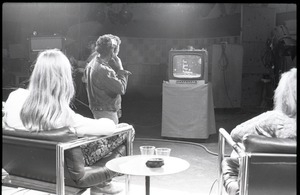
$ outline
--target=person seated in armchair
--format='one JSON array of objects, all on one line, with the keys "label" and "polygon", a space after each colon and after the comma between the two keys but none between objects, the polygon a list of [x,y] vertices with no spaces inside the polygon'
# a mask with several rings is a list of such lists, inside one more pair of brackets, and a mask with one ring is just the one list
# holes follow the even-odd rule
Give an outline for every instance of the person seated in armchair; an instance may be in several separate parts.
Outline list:
[{"label": "person seated in armchair", "polygon": [[[40,131],[47,131],[53,129],[58,129],[63,127],[67,127],[75,134],[79,137],[87,136],[91,135],[95,136],[104,135],[110,135],[119,131],[114,122],[110,119],[106,118],[96,119],[88,118],[76,113],[70,108],[70,104],[75,93],[72,75],[72,70],[70,62],[66,56],[60,51],[56,49],[50,49],[40,53],[37,59],[31,76],[29,85],[27,89],[20,88],[10,93],[10,94],[6,102],[2,102],[2,125],[3,129],[9,130]],[[91,193],[95,194],[99,193],[114,194],[118,193],[123,190],[115,184],[109,181],[99,181],[99,184],[91,188]],[[117,177],[117,173],[107,170],[107,174],[111,174]],[[114,153],[114,150],[108,152]],[[119,156],[126,155],[124,154],[120,154]]]},{"label": "person seated in armchair", "polygon": [[[238,125],[232,130],[230,134],[232,138],[239,146],[243,147],[242,142],[244,136],[251,134],[255,134],[262,135],[268,137],[279,138],[296,139],[297,135],[296,123],[297,111],[297,91],[296,87],[297,79],[297,68],[293,68],[288,71],[282,74],[278,85],[275,90],[274,99],[274,106],[273,110],[265,112],[253,118]],[[239,195],[239,159],[233,150],[231,157],[223,159],[222,165],[224,184],[225,188],[229,195]]]}]

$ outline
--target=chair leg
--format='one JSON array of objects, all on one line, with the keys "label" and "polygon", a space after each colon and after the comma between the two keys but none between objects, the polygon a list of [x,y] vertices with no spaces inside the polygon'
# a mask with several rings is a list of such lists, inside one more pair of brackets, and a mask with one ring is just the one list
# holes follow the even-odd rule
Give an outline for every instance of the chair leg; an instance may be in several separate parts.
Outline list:
[{"label": "chair leg", "polygon": [[130,175],[125,175],[125,195],[130,195]]}]

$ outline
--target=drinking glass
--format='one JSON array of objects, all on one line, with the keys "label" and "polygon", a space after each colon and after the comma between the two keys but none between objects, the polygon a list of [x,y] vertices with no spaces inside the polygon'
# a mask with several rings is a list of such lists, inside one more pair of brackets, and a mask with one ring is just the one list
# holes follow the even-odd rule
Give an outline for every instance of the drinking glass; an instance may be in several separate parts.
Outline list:
[{"label": "drinking glass", "polygon": [[169,148],[156,148],[155,151],[156,155],[165,156],[170,156],[171,149]]},{"label": "drinking glass", "polygon": [[155,146],[140,146],[140,149],[141,155],[154,155],[155,150]]}]

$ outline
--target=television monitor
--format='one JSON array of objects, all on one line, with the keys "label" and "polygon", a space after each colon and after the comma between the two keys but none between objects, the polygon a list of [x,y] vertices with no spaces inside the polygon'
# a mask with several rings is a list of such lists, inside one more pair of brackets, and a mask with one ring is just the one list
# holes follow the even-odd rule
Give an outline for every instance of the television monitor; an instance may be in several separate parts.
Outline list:
[{"label": "television monitor", "polygon": [[52,49],[56,48],[62,50],[63,50],[64,42],[64,38],[62,37],[58,37],[54,36],[52,37],[48,36],[50,37],[31,37],[30,40],[30,50],[35,52],[36,51],[42,51],[48,49]]},{"label": "television monitor", "polygon": [[193,50],[170,50],[169,54],[168,73],[168,80],[171,81],[173,80],[178,81],[193,81],[204,80],[205,78],[204,74],[205,68],[206,66],[207,68],[207,57],[208,59],[207,51],[204,49],[198,50],[200,49],[195,49]]},{"label": "television monitor", "polygon": [[55,48],[60,50],[65,53],[65,46],[64,44],[65,38],[60,36],[34,36],[29,38],[29,58],[33,63],[37,57],[39,52],[43,51],[47,49],[53,49]]}]

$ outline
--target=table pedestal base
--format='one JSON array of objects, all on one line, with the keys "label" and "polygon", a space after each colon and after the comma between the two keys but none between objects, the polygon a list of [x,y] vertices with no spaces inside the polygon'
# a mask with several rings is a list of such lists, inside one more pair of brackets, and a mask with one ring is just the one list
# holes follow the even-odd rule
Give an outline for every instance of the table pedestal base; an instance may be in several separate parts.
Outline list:
[{"label": "table pedestal base", "polygon": [[145,181],[146,191],[146,195],[150,195],[150,176],[145,176]]}]

